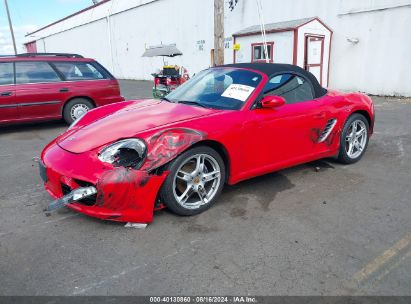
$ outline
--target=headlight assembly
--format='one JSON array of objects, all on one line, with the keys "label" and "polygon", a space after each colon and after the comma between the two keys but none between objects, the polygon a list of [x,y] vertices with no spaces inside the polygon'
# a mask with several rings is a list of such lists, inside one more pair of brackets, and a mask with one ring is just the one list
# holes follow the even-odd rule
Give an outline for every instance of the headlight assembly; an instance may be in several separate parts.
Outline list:
[{"label": "headlight assembly", "polygon": [[142,166],[146,156],[146,150],[147,150],[145,142],[140,139],[131,138],[133,139],[126,139],[118,141],[106,147],[99,153],[98,157],[102,162],[109,163],[117,167],[128,167],[138,169]]}]

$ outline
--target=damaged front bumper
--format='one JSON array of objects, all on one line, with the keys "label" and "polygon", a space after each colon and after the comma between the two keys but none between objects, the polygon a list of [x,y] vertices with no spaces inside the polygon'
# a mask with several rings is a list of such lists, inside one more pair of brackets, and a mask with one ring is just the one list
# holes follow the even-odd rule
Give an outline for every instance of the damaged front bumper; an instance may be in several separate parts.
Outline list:
[{"label": "damaged front bumper", "polygon": [[51,203],[48,206],[45,210],[45,212],[50,212],[58,209],[68,205],[74,202],[76,202],[91,196],[97,193],[97,189],[95,187],[91,186],[90,187],[86,187],[78,188],[74,190],[60,198],[55,200]]},{"label": "damaged front bumper", "polygon": [[102,219],[123,222],[148,223],[152,222],[158,192],[169,172],[163,172],[158,175],[145,171],[113,166],[101,163],[92,152],[78,154],[67,152],[55,143],[50,143],[43,152],[39,163],[41,176],[46,190],[55,200],[46,208],[45,212],[50,212],[64,206],[86,215]]}]

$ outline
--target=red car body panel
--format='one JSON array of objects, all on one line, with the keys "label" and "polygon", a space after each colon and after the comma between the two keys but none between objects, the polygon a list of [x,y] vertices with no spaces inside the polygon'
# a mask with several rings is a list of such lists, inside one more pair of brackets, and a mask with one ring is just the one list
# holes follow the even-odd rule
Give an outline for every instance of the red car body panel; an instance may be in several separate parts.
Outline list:
[{"label": "red car body panel", "polygon": [[[120,94],[120,89],[118,81],[111,76],[106,79],[65,81],[37,83],[11,84],[13,85],[0,86],[0,124],[4,124],[24,122],[32,122],[45,120],[58,119],[62,118],[63,109],[65,104],[74,98],[85,98],[89,100],[97,107],[125,100]],[[40,56],[34,57],[19,57],[1,58],[0,63],[29,61],[30,62],[80,62],[95,63],[94,59],[82,58],[72,58]],[[11,96],[2,96],[7,92],[11,92]]]},{"label": "red car body panel", "polygon": [[[48,177],[45,187],[53,197],[58,198],[63,195],[61,186],[62,182],[72,189],[79,187],[77,179],[97,186],[96,204],[90,207],[76,202],[67,206],[91,216],[103,219],[147,223],[151,222],[158,192],[168,173],[155,170],[195,144],[202,143],[219,147],[226,161],[227,173],[227,183],[231,184],[266,173],[322,158],[336,155],[339,149],[341,133],[346,119],[355,112],[362,112],[369,120],[372,134],[374,119],[374,110],[371,99],[362,94],[356,93],[346,94],[331,90],[320,98],[270,109],[250,109],[268,79],[266,75],[260,73],[264,78],[240,111],[219,110],[155,100],[129,101],[110,105],[90,111],[74,128],[61,135],[44,149],[41,158],[46,168]],[[113,167],[98,160],[97,155],[103,147],[120,139],[134,137],[142,138],[147,144],[148,155],[142,168],[138,170]],[[325,142],[318,141],[325,124],[331,117],[337,119],[337,124]]]}]

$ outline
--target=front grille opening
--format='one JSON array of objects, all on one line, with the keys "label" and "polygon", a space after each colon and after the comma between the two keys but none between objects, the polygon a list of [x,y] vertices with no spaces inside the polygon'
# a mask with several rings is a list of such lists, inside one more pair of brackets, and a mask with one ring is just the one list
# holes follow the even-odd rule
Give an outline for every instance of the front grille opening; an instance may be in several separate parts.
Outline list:
[{"label": "front grille opening", "polygon": [[84,187],[95,186],[92,183],[76,179],[74,179],[75,184],[76,182],[80,187]]},{"label": "front grille opening", "polygon": [[71,188],[67,185],[63,183],[62,182],[61,186],[63,194],[65,195],[71,192]]},{"label": "front grille opening", "polygon": [[[88,206],[92,206],[96,204],[97,196],[97,194],[94,194],[94,195],[87,197],[76,202]],[[65,195],[71,192],[72,190],[69,186],[63,183],[61,183],[62,193]],[[93,184],[83,181],[75,180],[76,183],[82,187],[94,186],[93,185]]]}]

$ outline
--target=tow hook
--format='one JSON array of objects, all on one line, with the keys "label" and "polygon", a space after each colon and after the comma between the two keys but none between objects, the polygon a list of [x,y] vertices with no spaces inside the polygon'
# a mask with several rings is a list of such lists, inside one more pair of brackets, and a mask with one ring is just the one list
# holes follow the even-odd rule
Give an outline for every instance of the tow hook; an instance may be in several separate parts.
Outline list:
[{"label": "tow hook", "polygon": [[75,189],[61,198],[57,199],[50,203],[46,209],[43,211],[47,214],[45,215],[50,215],[50,212],[54,211],[63,207],[64,206],[80,200],[87,197],[91,196],[97,193],[97,189],[95,187],[91,186],[89,187],[84,187]]}]

